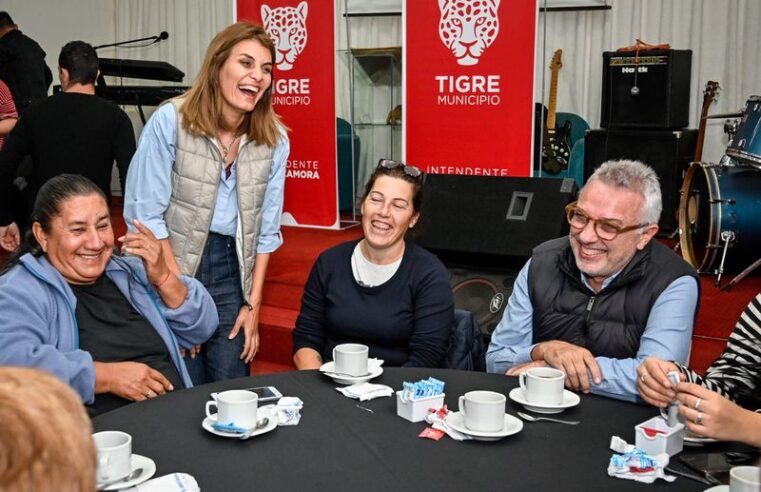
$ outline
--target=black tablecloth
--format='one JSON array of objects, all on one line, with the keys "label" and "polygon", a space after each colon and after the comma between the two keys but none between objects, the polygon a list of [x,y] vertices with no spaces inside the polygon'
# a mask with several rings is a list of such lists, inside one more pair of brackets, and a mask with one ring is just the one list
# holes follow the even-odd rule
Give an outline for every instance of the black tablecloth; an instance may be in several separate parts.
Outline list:
[{"label": "black tablecloth", "polygon": [[[301,371],[238,379],[185,390],[128,406],[93,419],[95,430],[123,430],[133,435],[133,450],[156,461],[158,476],[174,472],[193,474],[203,491],[282,490],[438,491],[497,490],[541,491],[649,490],[700,491],[709,487],[681,477],[671,484],[659,480],[649,485],[608,477],[606,469],[610,456],[609,442],[612,434],[634,443],[634,426],[658,413],[652,408],[584,394],[579,405],[559,415],[563,418],[581,420],[579,426],[526,422],[522,432],[495,442],[457,442],[445,436],[440,442],[416,437],[426,426],[425,422],[413,423],[396,416],[396,396],[360,403],[372,413],[335,391],[336,384],[316,371]],[[206,432],[200,425],[204,417],[204,404],[212,391],[274,384],[285,396],[297,396],[305,402],[299,426],[281,428],[245,441],[223,438]],[[445,370],[387,368],[375,381],[400,390],[402,381],[415,381],[432,375],[446,382],[446,403],[456,411],[458,395],[481,388],[506,394],[517,385],[517,378],[490,374]],[[508,398],[508,414],[523,409]]]}]

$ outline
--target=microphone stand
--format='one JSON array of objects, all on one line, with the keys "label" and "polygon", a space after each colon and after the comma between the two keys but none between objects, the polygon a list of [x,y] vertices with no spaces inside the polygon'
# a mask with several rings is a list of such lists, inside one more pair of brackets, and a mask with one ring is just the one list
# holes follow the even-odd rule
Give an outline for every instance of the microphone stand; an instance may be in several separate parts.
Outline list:
[{"label": "microphone stand", "polygon": [[160,36],[150,36],[148,37],[142,38],[124,41],[113,43],[95,46],[92,48],[96,50],[103,48],[120,46],[133,43],[151,40],[154,42],[150,44],[154,44],[160,41]]}]

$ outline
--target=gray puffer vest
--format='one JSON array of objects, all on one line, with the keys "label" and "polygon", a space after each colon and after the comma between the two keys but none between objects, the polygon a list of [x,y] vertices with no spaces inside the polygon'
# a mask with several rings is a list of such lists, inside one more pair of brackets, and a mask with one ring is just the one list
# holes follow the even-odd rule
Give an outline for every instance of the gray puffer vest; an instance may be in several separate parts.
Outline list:
[{"label": "gray puffer vest", "polygon": [[621,359],[635,357],[651,310],[658,297],[677,278],[688,275],[693,277],[700,284],[695,270],[668,248],[654,239],[642,250],[637,252],[620,274],[605,288],[596,293],[584,285],[567,236],[543,243],[534,249],[528,273],[528,288],[533,310],[533,343],[551,340],[562,340],[588,349],[594,355]]},{"label": "gray puffer vest", "polygon": [[[175,98],[172,102],[178,117],[178,121],[175,162],[172,169],[170,202],[165,214],[165,220],[169,233],[169,240],[176,260],[183,274],[195,276],[203,253],[212,219],[222,170],[222,156],[216,144],[208,137],[198,137],[190,134],[182,128],[182,116],[179,110],[183,100]],[[268,182],[274,149],[248,140],[244,134],[236,160],[238,212],[236,237],[238,261],[241,274],[241,286],[244,298],[248,299],[252,283],[252,273],[261,226],[263,200]]]}]

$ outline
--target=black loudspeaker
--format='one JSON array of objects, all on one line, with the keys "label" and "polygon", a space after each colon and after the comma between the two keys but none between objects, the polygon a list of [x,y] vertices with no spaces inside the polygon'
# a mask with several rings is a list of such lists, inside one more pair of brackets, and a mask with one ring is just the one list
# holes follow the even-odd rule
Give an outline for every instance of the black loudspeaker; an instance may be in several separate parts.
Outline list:
[{"label": "black loudspeaker", "polygon": [[638,56],[633,52],[603,52],[603,70],[601,116],[600,126],[604,128],[637,128],[670,129],[683,128],[688,126],[690,89],[691,59],[692,50],[656,50],[644,52],[640,51]]},{"label": "black loudspeaker", "polygon": [[517,274],[517,269],[512,272],[491,270],[473,269],[469,267],[448,267],[449,274],[453,292],[455,307],[472,312],[476,317],[484,337],[488,340],[501,320]]},{"label": "black loudspeaker", "polygon": [[575,199],[577,190],[574,179],[532,178],[430,174],[426,176],[424,203],[416,238],[417,243],[431,250],[474,255],[515,256],[528,257],[535,246],[547,240],[567,234],[568,226],[563,207]]},{"label": "black loudspeaker", "polygon": [[679,194],[684,174],[694,156],[697,134],[697,130],[669,131],[599,130],[591,130],[586,133],[585,142],[584,178],[585,182],[596,168],[606,160],[625,159],[639,160],[652,167],[659,176],[662,194],[663,210],[659,224],[662,234],[671,234],[678,226],[677,213],[679,205]]}]

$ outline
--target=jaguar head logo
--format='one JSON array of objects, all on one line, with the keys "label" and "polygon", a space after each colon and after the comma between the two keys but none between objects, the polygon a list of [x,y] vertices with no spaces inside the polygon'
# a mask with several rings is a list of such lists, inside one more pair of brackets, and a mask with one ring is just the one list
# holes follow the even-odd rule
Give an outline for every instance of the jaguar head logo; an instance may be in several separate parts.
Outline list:
[{"label": "jaguar head logo", "polygon": [[439,35],[444,45],[452,51],[458,64],[466,66],[476,65],[481,55],[495,40],[499,32],[499,20],[497,11],[501,0],[438,0],[441,15],[439,23]]},{"label": "jaguar head logo", "polygon": [[296,59],[306,46],[307,40],[306,22],[308,7],[307,1],[302,1],[295,7],[283,7],[271,8],[263,3],[261,7],[261,15],[263,22],[263,27],[274,43],[276,50],[276,67],[280,70],[286,71],[292,69]]}]

